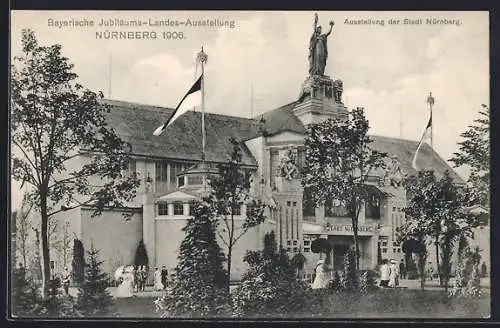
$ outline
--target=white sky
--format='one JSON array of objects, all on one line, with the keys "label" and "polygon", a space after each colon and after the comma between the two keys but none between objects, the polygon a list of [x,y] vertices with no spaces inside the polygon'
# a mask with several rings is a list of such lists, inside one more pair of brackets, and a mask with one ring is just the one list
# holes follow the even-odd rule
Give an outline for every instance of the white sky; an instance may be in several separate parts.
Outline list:
[{"label": "white sky", "polygon": [[[108,96],[110,80],[112,99],[171,107],[175,106],[194,79],[194,56],[202,45],[208,55],[205,83],[207,111],[245,117],[250,117],[250,90],[253,83],[253,111],[255,115],[296,100],[308,70],[308,45],[313,23],[313,12],[225,12],[217,11],[195,12],[171,12],[37,11],[13,11],[11,18],[11,39],[12,55],[19,54],[22,28],[33,28],[41,44],[61,44],[63,53],[73,63],[83,85]],[[329,56],[325,74],[344,81],[344,103],[349,107],[364,106],[371,126],[370,133],[415,140],[419,139],[428,120],[427,95],[431,90],[436,100],[434,108],[434,148],[446,160],[458,149],[459,136],[477,116],[481,103],[489,104],[489,28],[488,12],[319,12],[319,24],[326,30],[331,19],[336,23],[328,40]],[[56,20],[79,19],[93,20],[97,26],[102,19],[178,20],[215,19],[235,20],[235,28],[195,27],[49,27],[49,18]],[[182,31],[187,37],[183,40],[96,40],[96,31],[154,31],[160,36],[162,32]],[[390,18],[423,18],[422,25],[388,25]],[[426,25],[425,18],[460,19],[460,25]],[[371,19],[385,19],[385,25],[348,25],[344,20]],[[13,206],[19,203],[20,194],[18,185],[13,182],[12,189]],[[458,169],[461,175],[466,177],[466,170]]]}]

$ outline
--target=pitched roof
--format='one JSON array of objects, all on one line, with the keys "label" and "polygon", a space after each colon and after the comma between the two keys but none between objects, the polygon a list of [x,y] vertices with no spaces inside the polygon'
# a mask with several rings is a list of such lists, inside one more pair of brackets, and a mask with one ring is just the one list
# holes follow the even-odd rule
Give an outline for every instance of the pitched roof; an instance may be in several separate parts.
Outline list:
[{"label": "pitched roof", "polygon": [[[397,159],[400,163],[402,169],[411,175],[415,175],[416,171],[412,166],[413,157],[418,146],[418,141],[407,140],[396,138],[380,136],[371,136],[373,143],[370,145],[376,150],[397,156]],[[448,163],[439,156],[428,144],[424,143],[421,147],[417,159],[417,166],[421,169],[433,169],[438,177],[443,176],[445,171],[448,170],[453,180],[457,183],[464,183],[463,179],[452,169]]]},{"label": "pitched roof", "polygon": [[[143,156],[197,161],[201,160],[202,146],[201,112],[188,111],[177,119],[161,136],[153,136],[153,131],[167,120],[172,114],[175,109],[111,100],[103,100],[101,102],[110,106],[110,111],[107,115],[107,122],[123,139],[131,143],[133,154]],[[227,162],[231,148],[230,138],[240,141],[251,139],[259,135],[259,121],[250,119],[209,113],[205,113],[206,137],[206,160],[212,162]],[[245,144],[241,143],[243,164],[255,166],[257,162]]]},{"label": "pitched roof", "polygon": [[264,126],[266,131],[268,135],[273,135],[285,131],[289,131],[304,134],[306,133],[306,130],[302,123],[293,113],[293,109],[297,102],[293,102],[283,106],[266,112],[261,115],[261,118],[264,118],[265,122]]}]

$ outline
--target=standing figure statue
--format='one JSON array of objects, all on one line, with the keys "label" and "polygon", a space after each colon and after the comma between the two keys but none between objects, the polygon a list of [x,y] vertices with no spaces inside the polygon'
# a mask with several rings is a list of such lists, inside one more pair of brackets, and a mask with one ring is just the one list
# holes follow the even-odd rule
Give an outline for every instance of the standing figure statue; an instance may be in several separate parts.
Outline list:
[{"label": "standing figure statue", "polygon": [[318,25],[318,16],[315,12],[314,31],[310,39],[309,52],[309,75],[324,75],[325,68],[328,55],[327,42],[327,38],[331,33],[334,23],[333,21],[330,21],[330,27],[329,31],[325,34],[321,34],[322,27]]}]

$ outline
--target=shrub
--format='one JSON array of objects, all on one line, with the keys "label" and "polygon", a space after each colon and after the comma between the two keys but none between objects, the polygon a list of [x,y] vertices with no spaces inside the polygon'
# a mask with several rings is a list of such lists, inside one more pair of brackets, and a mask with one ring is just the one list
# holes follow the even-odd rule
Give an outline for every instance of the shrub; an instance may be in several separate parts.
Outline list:
[{"label": "shrub", "polygon": [[341,277],[338,272],[339,271],[335,271],[333,277],[333,279],[329,282],[328,289],[331,291],[337,291],[341,290],[342,284]]},{"label": "shrub", "polygon": [[82,242],[78,239],[74,239],[73,251],[72,270],[73,282],[78,285],[84,281],[85,271],[85,267],[84,248]]},{"label": "shrub", "polygon": [[234,312],[234,316],[261,316],[284,317],[304,310],[310,305],[311,297],[310,289],[307,283],[296,279],[295,268],[291,260],[283,249],[278,250],[273,231],[265,236],[264,241],[264,249],[261,251],[248,251],[244,259],[250,267],[243,277],[242,283],[236,290],[232,299],[232,307]]},{"label": "shrub", "polygon": [[136,250],[134,261],[135,266],[148,266],[149,262],[147,251],[143,240],[140,240]]},{"label": "shrub", "polygon": [[71,296],[62,294],[60,280],[56,279],[51,279],[48,284],[48,290],[47,297],[41,301],[41,306],[37,314],[38,316],[51,318],[72,317],[78,317],[82,315],[78,310],[76,306],[75,301]]},{"label": "shrub", "polygon": [[359,287],[359,283],[356,269],[355,256],[355,252],[352,250],[348,250],[344,256],[343,269],[343,273],[341,282],[341,286],[344,291],[352,292],[357,291]]},{"label": "shrub", "polygon": [[227,273],[223,268],[224,256],[216,240],[215,225],[212,220],[213,212],[205,203],[195,202],[193,206],[193,217],[189,218],[186,225],[183,229],[186,235],[180,246],[179,260],[175,269],[176,277],[171,288],[167,291],[166,295],[155,302],[156,310],[161,312],[163,317],[191,317],[222,316],[226,315],[229,308],[229,299],[227,281]]},{"label": "shrub", "polygon": [[480,286],[480,282],[478,254],[478,250],[472,251],[467,247],[461,252],[456,270],[456,274],[454,283],[449,293],[449,297],[466,298],[475,298],[480,297],[481,293]]},{"label": "shrub", "polygon": [[88,253],[88,263],[86,266],[85,279],[79,289],[79,293],[77,301],[78,310],[85,316],[104,316],[110,314],[112,311],[112,296],[107,292],[108,284],[108,275],[102,272],[101,266],[103,262],[99,260],[99,251],[92,246]]},{"label": "shrub", "polygon": [[41,301],[40,296],[37,292],[36,288],[26,279],[26,273],[24,267],[22,268],[18,268],[13,270],[12,278],[11,293],[12,311],[12,315],[18,317],[31,316],[37,313],[38,306],[39,302]]},{"label": "shrub", "polygon": [[372,272],[368,271],[364,271],[360,276],[359,283],[359,291],[363,294],[365,294],[373,292],[378,289]]}]

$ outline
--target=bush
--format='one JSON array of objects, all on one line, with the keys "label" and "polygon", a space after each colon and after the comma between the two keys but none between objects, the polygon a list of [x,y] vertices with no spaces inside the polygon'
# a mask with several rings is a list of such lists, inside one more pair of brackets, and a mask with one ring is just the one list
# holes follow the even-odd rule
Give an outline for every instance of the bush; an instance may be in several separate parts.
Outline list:
[{"label": "bush", "polygon": [[371,293],[378,289],[374,278],[372,272],[368,271],[365,271],[361,273],[359,281],[359,291],[363,294]]},{"label": "bush", "polygon": [[75,301],[72,296],[66,295],[61,294],[61,285],[59,279],[54,279],[49,281],[48,286],[48,293],[46,298],[41,301],[41,306],[38,311],[37,315],[43,317],[53,318],[70,317],[78,317],[82,315],[78,310],[76,306]]},{"label": "bush", "polygon": [[12,311],[12,315],[16,317],[22,317],[31,316],[37,313],[38,307],[41,300],[38,294],[36,289],[26,278],[26,273],[24,268],[18,268],[13,270],[12,278],[11,293]]},{"label": "bush", "polygon": [[84,281],[85,271],[85,267],[84,248],[82,242],[78,239],[74,239],[73,253],[72,268],[72,279],[75,284],[79,284]]},{"label": "bush", "polygon": [[186,225],[183,229],[186,235],[180,246],[179,260],[175,270],[176,278],[165,296],[155,301],[156,310],[161,312],[163,317],[207,317],[227,315],[230,309],[229,302],[229,292],[227,284],[227,273],[223,268],[224,256],[216,240],[215,225],[212,220],[214,216],[210,208],[205,203],[195,202],[193,206],[193,217],[189,218]]},{"label": "bush", "polygon": [[355,257],[355,252],[352,250],[348,250],[344,257],[344,263],[343,274],[341,278],[341,288],[345,291],[353,292],[358,290],[359,286],[359,282],[358,277],[356,270]]},{"label": "bush", "polygon": [[456,274],[454,283],[449,293],[449,297],[466,298],[477,298],[481,296],[480,284],[479,265],[480,259],[477,248],[473,253],[467,246],[461,253],[456,270]]},{"label": "bush", "polygon": [[88,252],[88,263],[86,266],[85,279],[79,289],[79,293],[77,301],[77,306],[82,315],[87,316],[104,316],[112,313],[112,296],[107,292],[108,284],[108,275],[102,272],[101,266],[104,261],[100,261],[98,256],[99,252],[92,245],[91,248]]},{"label": "bush", "polygon": [[248,271],[244,274],[242,282],[235,292],[232,299],[232,306],[234,315],[239,317],[250,316],[285,317],[297,312],[302,311],[310,305],[312,294],[307,283],[301,281],[296,278],[295,267],[283,249],[277,250],[274,232],[266,235],[264,239],[264,249],[261,251],[248,251],[243,260],[248,263],[250,267]]}]

